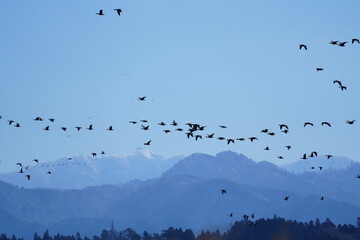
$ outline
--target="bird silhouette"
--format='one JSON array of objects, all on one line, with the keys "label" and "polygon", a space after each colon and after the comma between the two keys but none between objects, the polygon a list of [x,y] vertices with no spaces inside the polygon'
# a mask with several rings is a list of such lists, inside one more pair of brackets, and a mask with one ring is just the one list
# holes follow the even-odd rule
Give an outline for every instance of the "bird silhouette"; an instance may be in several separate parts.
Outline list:
[{"label": "bird silhouette", "polygon": [[284,129],[286,130],[280,131],[286,134],[290,131],[288,129]]},{"label": "bird silhouette", "polygon": [[356,41],[359,45],[360,44],[360,40],[355,38],[353,40],[352,38],[352,43],[353,45]]},{"label": "bird silhouette", "polygon": [[129,123],[134,124],[138,123],[135,121],[129,121]]},{"label": "bird silhouette", "polygon": [[158,125],[163,126],[167,125],[163,122],[159,122],[161,123],[158,123]]},{"label": "bird silhouette", "polygon": [[307,48],[307,45],[303,44],[299,44],[299,49],[301,50],[303,47],[305,50],[309,50]]},{"label": "bird silhouette", "polygon": [[317,157],[318,155],[319,154],[315,151],[313,151],[312,153],[311,151],[310,157]]},{"label": "bird silhouette", "polygon": [[339,86],[343,86],[342,85],[341,81],[337,80],[335,80],[334,79],[333,84],[337,83]]},{"label": "bird silhouette", "polygon": [[18,162],[18,163],[15,164],[18,165],[21,167],[23,167],[23,164]]},{"label": "bird silhouette", "polygon": [[352,121],[348,120],[347,119],[346,124],[352,125],[353,124],[354,124],[356,120],[350,120]]},{"label": "bird silhouette", "polygon": [[267,133],[267,135],[274,136],[276,134],[274,132],[271,132]]},{"label": "bird silhouette", "polygon": [[50,126],[45,126],[47,127],[43,128],[43,130],[48,131],[50,130]]},{"label": "bird silhouette", "polygon": [[289,151],[292,147],[293,146],[288,145],[284,147],[286,147]]},{"label": "bird silhouette", "polygon": [[50,171],[48,171],[47,174],[52,174],[52,172]]},{"label": "bird silhouette", "polygon": [[331,127],[331,124],[328,122],[323,122],[322,121],[321,126],[326,125],[330,127]]},{"label": "bird silhouette", "polygon": [[172,132],[171,131],[171,130],[162,130],[166,133]]},{"label": "bird silhouette", "polygon": [[289,200],[289,196],[285,196],[284,199],[284,200],[288,201]]},{"label": "bird silhouette", "polygon": [[100,154],[105,155],[105,152],[103,151],[101,151]]},{"label": "bird silhouette", "polygon": [[222,195],[227,193],[227,190],[225,189],[221,189],[221,193]]},{"label": "bird silhouette", "polygon": [[258,138],[257,137],[250,137],[248,138],[252,143],[254,140],[258,140]]},{"label": "bird silhouette", "polygon": [[289,129],[288,126],[289,125],[283,124],[279,124],[280,130],[282,130],[284,128]]},{"label": "bird silhouette", "polygon": [[269,129],[264,129],[259,132],[263,133],[268,133],[269,131]]},{"label": "bird silhouette", "polygon": [[152,140],[147,141],[149,142],[144,143],[144,145],[148,145],[146,146],[150,145]]},{"label": "bird silhouette", "polygon": [[19,173],[23,173],[23,168],[21,168],[19,172]]},{"label": "bird silhouette", "polygon": [[121,14],[122,12],[122,9],[114,9],[120,17]]},{"label": "bird silhouette", "polygon": [[233,213],[230,213],[229,216],[232,217],[233,217]]},{"label": "bird silhouette", "polygon": [[28,173],[28,175],[25,175],[25,176],[29,181],[31,177]]},{"label": "bird silhouette", "polygon": [[112,126],[110,126],[105,130],[112,131],[114,130]]},{"label": "bird silhouette", "polygon": [[86,129],[89,130],[91,130],[89,131],[93,130],[93,124],[90,124],[88,128]]},{"label": "bird silhouette", "polygon": [[227,126],[221,125],[218,127],[223,128],[227,128]]},{"label": "bird silhouette", "polygon": [[340,86],[338,87],[342,90],[341,91],[347,90],[347,87],[345,86]]},{"label": "bird silhouette", "polygon": [[214,137],[214,133],[210,134],[207,134],[206,138],[213,138]]},{"label": "bird silhouette", "polygon": [[40,117],[36,117],[36,118],[32,120],[36,121],[42,121],[44,120]]},{"label": "bird silhouette", "polygon": [[216,139],[221,140],[225,140],[225,138],[223,137],[219,137]]},{"label": "bird silhouette", "polygon": [[147,96],[142,96],[144,97],[138,97],[138,100],[141,101],[145,101],[146,97]]},{"label": "bird silhouette", "polygon": [[324,200],[324,199],[323,195],[320,199],[320,200]]},{"label": "bird silhouette", "polygon": [[39,160],[37,159],[33,159],[34,162],[39,163]]},{"label": "bird silhouette", "polygon": [[227,139],[227,145],[229,145],[231,143],[235,143],[235,140],[233,139]]},{"label": "bird silhouette", "polygon": [[65,127],[61,127],[61,130],[66,131],[68,129]]},{"label": "bird silhouette", "polygon": [[187,136],[187,138],[194,137],[193,133],[191,132],[187,132],[185,133]]},{"label": "bird silhouette", "polygon": [[79,126],[78,126],[74,128],[78,129],[76,130],[79,131],[83,128]]},{"label": "bird silhouette", "polygon": [[145,119],[141,120],[140,121],[140,122],[144,122],[145,123],[149,121]]},{"label": "bird silhouette", "polygon": [[320,171],[324,168],[321,166],[319,166]]},{"label": "bird silhouette", "polygon": [[14,127],[18,128],[22,126],[18,123],[17,122],[14,126]]},{"label": "bird silhouette", "polygon": [[306,153],[305,152],[301,158],[301,159],[305,159],[303,160],[307,159]]},{"label": "bird silhouette", "polygon": [[280,159],[283,159],[283,156],[279,156],[276,158]]},{"label": "bird silhouette", "polygon": [[245,141],[245,138],[236,138],[236,140],[241,141]]},{"label": "bird silhouette", "polygon": [[267,146],[263,149],[267,151],[271,149]]},{"label": "bird silhouette", "polygon": [[14,120],[8,120],[9,125],[13,125],[11,124],[14,123]]},{"label": "bird silhouette", "polygon": [[322,68],[316,68],[316,71],[318,71],[316,72],[323,71],[325,70]]},{"label": "bird silhouette", "polygon": [[91,153],[92,156],[95,157],[97,156],[97,153]]},{"label": "bird silhouette", "polygon": [[310,122],[305,122],[304,125],[305,128],[307,125],[314,126],[314,124]]},{"label": "bird silhouette", "polygon": [[346,47],[345,46],[347,42],[338,42],[338,46],[342,47]]},{"label": "bird silhouette", "polygon": [[329,159],[334,156],[330,155],[326,155],[326,158]]},{"label": "bird silhouette", "polygon": [[338,41],[332,41],[332,40],[328,43],[332,45],[337,45]]},{"label": "bird silhouette", "polygon": [[170,125],[175,126],[179,125],[178,124],[174,119]]},{"label": "bird silhouette", "polygon": [[202,136],[200,135],[195,135],[195,140],[197,141],[199,138],[202,139]]},{"label": "bird silhouette", "polygon": [[51,122],[55,122],[55,120],[56,119],[52,118],[47,119]]},{"label": "bird silhouette", "polygon": [[100,9],[98,13],[95,14],[100,15],[102,15],[100,16],[104,15],[103,10],[104,9]]},{"label": "bird silhouette", "polygon": [[181,128],[177,128],[174,130],[179,131],[183,131],[183,129]]},{"label": "bird silhouette", "polygon": [[146,126],[142,125],[141,124],[141,129],[144,130],[149,130],[149,125]]}]

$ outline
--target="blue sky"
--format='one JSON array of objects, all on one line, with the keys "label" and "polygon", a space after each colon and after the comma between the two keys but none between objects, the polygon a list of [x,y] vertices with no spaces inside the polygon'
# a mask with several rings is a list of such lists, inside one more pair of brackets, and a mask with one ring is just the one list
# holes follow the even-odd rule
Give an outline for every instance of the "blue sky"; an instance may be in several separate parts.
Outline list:
[{"label": "blue sky", "polygon": [[[360,38],[358,15],[360,2],[356,0],[343,2],[330,0],[324,1],[217,1],[207,0],[189,1],[156,0],[116,1],[50,1],[40,0],[36,1],[1,1],[0,25],[2,32],[0,40],[1,87],[0,92],[0,119],[1,172],[16,169],[15,162],[30,162],[34,157],[47,162],[61,157],[103,151],[111,155],[119,155],[131,152],[152,138],[152,145],[146,148],[167,157],[201,152],[214,154],[225,149],[243,153],[256,160],[266,160],[278,163],[298,160],[303,153],[315,150],[322,154],[342,155],[359,161],[360,87],[359,77],[360,45],[350,44],[344,48],[327,44],[331,40],[349,41],[353,38]],[[174,119],[182,125],[187,122],[196,122],[207,126],[205,132],[229,138],[257,136],[261,140],[252,144],[248,142],[231,145],[212,139],[195,142],[186,138],[184,133],[174,132],[165,135],[156,123],[163,121],[169,123]],[[129,125],[128,120],[148,119],[151,131],[141,131],[139,125]],[[31,121],[37,116],[57,118],[54,124]],[[331,82],[339,78],[349,90],[342,92]],[[75,125],[85,127],[93,123],[96,130],[75,132]],[[285,122],[290,128],[289,135],[279,133],[278,125]],[[259,134],[264,127],[276,131],[277,135],[273,137]],[[13,119],[23,126],[18,129],[7,126],[7,119]],[[333,128],[320,127],[322,121],[331,121]],[[299,51],[298,46],[301,42],[308,45],[308,51]],[[315,122],[315,127],[303,128],[304,121]],[[348,126],[344,121],[358,119],[357,125]],[[123,8],[122,17],[115,14],[114,8]],[[115,131],[110,133],[104,129],[113,124]],[[136,101],[139,96],[148,96],[145,102]],[[100,9],[104,9],[105,16],[94,15]],[[45,132],[41,128],[51,124],[51,131]],[[315,72],[316,66],[325,68],[325,72]],[[292,151],[284,151],[287,144],[293,145]],[[61,126],[70,127],[66,133],[59,130]],[[268,145],[272,150],[268,152],[261,150]],[[227,125],[228,129],[219,129],[217,125]],[[277,155],[283,155],[285,160],[277,160]]]}]

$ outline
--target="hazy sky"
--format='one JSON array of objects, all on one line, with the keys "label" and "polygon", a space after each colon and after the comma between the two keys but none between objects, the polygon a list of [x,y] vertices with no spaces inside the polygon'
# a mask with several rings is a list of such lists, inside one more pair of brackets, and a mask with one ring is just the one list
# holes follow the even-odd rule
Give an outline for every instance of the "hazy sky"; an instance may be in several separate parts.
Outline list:
[{"label": "hazy sky", "polygon": [[[55,160],[61,157],[104,151],[111,155],[120,155],[131,152],[151,139],[153,145],[145,147],[167,157],[201,152],[212,154],[225,150],[243,153],[256,160],[267,160],[276,163],[298,160],[303,153],[316,150],[321,154],[342,155],[359,161],[360,147],[360,67],[360,45],[349,43],[345,48],[329,45],[330,40],[350,41],[360,37],[359,9],[360,0],[291,1],[189,0],[178,1],[170,0],[93,1],[89,0],[35,1],[13,1],[0,1],[1,14],[0,63],[1,67],[0,108],[0,148],[1,152],[0,172],[16,169],[15,162],[30,162],[35,158],[45,161]],[[257,136],[260,140],[256,143],[240,142],[227,146],[225,142],[214,139],[188,140],[183,132],[162,133],[162,129],[175,129],[171,126],[161,127],[156,124],[161,121],[168,123],[175,119],[183,127],[185,122],[193,122],[208,126],[204,133],[215,133],[215,137],[223,136],[229,138]],[[150,131],[142,131],[138,125],[130,125],[129,120],[149,119]],[[279,123],[287,123],[291,129],[288,135],[279,132]],[[337,78],[349,89],[343,92],[331,82]],[[259,133],[264,127],[276,131],[277,135],[273,137]],[[37,116],[56,119],[55,123],[32,121]],[[93,123],[95,131],[82,130],[76,133],[75,126],[86,127]],[[9,118],[19,122],[23,127],[17,128],[7,125]],[[334,127],[320,127],[321,121],[329,121]],[[302,127],[305,121],[315,122],[315,127]],[[308,51],[298,49],[300,42],[308,45]],[[113,8],[123,8],[123,13],[119,18]],[[359,120],[353,126],[346,125],[345,120]],[[105,17],[94,14],[100,9],[104,9]],[[325,72],[315,72],[316,66],[325,68]],[[139,96],[148,96],[145,102],[137,101]],[[116,131],[111,132],[104,130],[111,124]],[[51,132],[41,130],[47,125],[51,125]],[[66,133],[59,129],[63,126],[70,128]],[[228,129],[220,129],[217,125],[227,125]],[[283,146],[294,145],[289,152]],[[261,150],[268,145],[272,151]],[[284,160],[277,159],[278,154],[284,156]]]}]

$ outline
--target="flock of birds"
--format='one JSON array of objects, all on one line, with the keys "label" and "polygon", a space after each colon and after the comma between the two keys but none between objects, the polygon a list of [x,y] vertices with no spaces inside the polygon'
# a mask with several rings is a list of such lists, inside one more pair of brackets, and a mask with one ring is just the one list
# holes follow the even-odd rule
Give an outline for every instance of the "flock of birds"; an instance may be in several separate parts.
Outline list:
[{"label": "flock of birds", "polygon": [[[166,135],[174,131],[179,132],[183,132],[188,139],[192,138],[196,141],[204,138],[209,139],[216,139],[220,141],[224,141],[227,145],[233,144],[237,141],[243,142],[247,140],[251,142],[258,141],[258,137],[254,136],[247,137],[227,138],[222,136],[218,136],[212,133],[203,134],[207,126],[196,123],[186,123],[181,127],[177,121],[174,120],[168,124],[162,121],[156,124],[165,128],[162,130]],[[152,128],[148,124],[148,120],[143,119],[138,121],[129,121],[129,123],[135,125],[140,123],[141,130],[148,131]],[[15,164],[20,168],[19,173],[24,174],[27,180],[31,180],[31,175],[25,173],[31,166],[25,166],[20,162]],[[80,126],[74,126],[71,128],[80,131],[84,130],[91,131],[95,130],[94,124],[91,124],[86,127]],[[316,151],[312,151],[310,154],[304,153],[300,158],[304,160],[311,158],[315,158],[319,155]],[[289,126],[283,123],[278,125],[281,133],[285,134],[289,134]],[[329,44],[341,47],[346,47],[347,41],[344,42],[331,40]],[[275,136],[277,133],[266,128],[260,131],[261,134],[265,134],[269,136]],[[332,84],[337,84],[342,91],[347,90],[347,87],[339,80],[334,80]],[[22,125],[14,120],[7,120],[9,126],[12,126],[19,129]],[[246,221],[256,218],[255,217],[254,213],[248,215],[244,214],[242,218]],[[321,122],[321,126],[332,127],[332,123],[325,121]],[[308,46],[305,44],[299,44],[299,49],[308,51]],[[119,8],[113,9],[119,17],[123,13],[122,9]],[[304,122],[303,127],[313,127],[315,124],[311,122]],[[47,121],[43,118],[38,116],[33,119],[34,121],[41,122]],[[360,44],[360,40],[354,37],[351,41],[352,44]],[[44,132],[52,130],[51,124],[43,127]],[[104,10],[102,8],[95,14],[101,16],[105,15]],[[346,120],[346,124],[351,125],[355,124],[356,120]],[[60,130],[65,132],[71,129],[66,126],[61,126]],[[110,131],[115,131],[114,127],[111,124],[109,127],[103,130]],[[142,144],[146,146],[152,145],[152,140],[148,140]],[[221,189],[220,191],[223,196],[229,192],[225,189]],[[146,101],[146,96],[138,97],[138,101]],[[317,72],[325,71],[323,67],[316,67]],[[51,123],[55,123],[55,118],[48,118],[47,120]],[[97,157],[98,153],[92,151],[91,156],[93,157]],[[249,221],[249,226],[255,226],[256,222]],[[325,154],[326,158],[329,159],[334,156],[330,154]],[[323,166],[313,167],[310,168],[322,170]],[[284,196],[283,200],[288,201],[291,196]],[[284,146],[288,151],[293,147],[289,145]],[[223,125],[217,126],[222,129],[228,128],[227,126]],[[39,165],[39,160],[34,158],[33,162]],[[267,146],[262,150],[269,151],[271,147]],[[284,159],[283,155],[278,155],[277,159]],[[105,151],[102,151],[98,154],[105,155]],[[228,217],[233,217],[234,213],[230,213]],[[324,201],[324,195],[319,199]],[[70,156],[67,160],[73,160]],[[47,171],[47,174],[51,174],[51,171]],[[360,179],[359,173],[356,178]],[[4,118],[0,115],[0,120]],[[172,126],[172,128],[168,128],[167,126]]]}]

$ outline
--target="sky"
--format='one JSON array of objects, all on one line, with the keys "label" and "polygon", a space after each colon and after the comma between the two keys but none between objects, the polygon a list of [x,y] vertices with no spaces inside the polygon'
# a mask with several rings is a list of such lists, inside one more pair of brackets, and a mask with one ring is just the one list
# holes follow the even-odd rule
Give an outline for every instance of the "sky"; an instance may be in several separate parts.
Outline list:
[{"label": "sky", "polygon": [[[0,93],[0,173],[16,169],[16,162],[29,162],[35,158],[41,161],[52,161],[66,156],[83,155],[103,151],[110,155],[121,155],[132,152],[140,146],[167,157],[201,152],[211,154],[227,150],[242,153],[257,161],[265,160],[278,164],[298,161],[303,154],[315,151],[359,160],[360,148],[360,80],[360,44],[348,44],[343,48],[329,44],[330,40],[349,41],[353,38],[360,38],[358,15],[359,0],[337,1],[333,0],[305,1],[264,0],[260,1],[168,0],[102,1],[98,0],[28,1],[1,1],[0,26],[1,30],[0,47],[1,82]],[[188,140],[183,132],[162,133],[162,129],[175,129],[171,126],[162,127],[157,125],[161,120],[169,124],[175,119],[182,128],[187,121],[207,126],[202,134],[215,133],[215,137],[235,138],[256,136],[260,140],[254,143],[247,141],[228,145],[216,139]],[[149,120],[150,131],[142,131],[139,124],[131,125],[128,121]],[[279,123],[288,124],[290,132],[286,135],[279,131]],[[341,80],[348,90],[342,92],[332,81]],[[85,128],[92,123],[95,131],[82,130],[76,133],[75,125]],[[277,133],[272,137],[259,133],[266,128]],[[11,119],[21,124],[21,128],[15,128],[6,122]],[[302,127],[305,121],[314,122],[314,127]],[[308,45],[308,51],[298,49],[301,43]],[[331,128],[320,125],[322,121],[331,122]],[[123,9],[121,16],[117,16],[114,7]],[[357,120],[353,126],[345,124],[346,120]],[[100,9],[104,9],[105,16],[95,15]],[[37,116],[44,118],[44,122],[32,121]],[[140,96],[147,96],[146,101],[137,101]],[[316,72],[315,67],[322,67],[326,71]],[[42,129],[49,124],[51,130],[47,132]],[[70,128],[65,132],[59,130],[62,126]],[[153,140],[150,146],[142,145],[149,140]],[[50,123],[47,118],[56,118],[55,123]],[[115,129],[111,132],[105,129],[111,125]],[[271,151],[263,151],[264,146],[269,146]],[[218,125],[227,125],[227,129],[220,129]],[[293,145],[288,152],[284,145]],[[283,160],[277,159],[279,155],[285,156]]]}]

